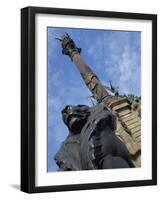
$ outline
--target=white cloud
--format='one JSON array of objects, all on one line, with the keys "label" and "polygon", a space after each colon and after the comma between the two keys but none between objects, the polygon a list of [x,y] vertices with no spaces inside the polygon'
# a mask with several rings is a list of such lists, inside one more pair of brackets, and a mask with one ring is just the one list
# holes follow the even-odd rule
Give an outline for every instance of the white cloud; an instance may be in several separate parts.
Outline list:
[{"label": "white cloud", "polygon": [[132,72],[133,68],[132,70],[133,66],[132,66],[133,64],[131,59],[130,61],[130,51],[129,46],[126,45],[124,48],[124,51],[123,51],[121,60],[119,62],[120,78],[119,77],[120,82],[130,81],[130,80],[132,77]]}]

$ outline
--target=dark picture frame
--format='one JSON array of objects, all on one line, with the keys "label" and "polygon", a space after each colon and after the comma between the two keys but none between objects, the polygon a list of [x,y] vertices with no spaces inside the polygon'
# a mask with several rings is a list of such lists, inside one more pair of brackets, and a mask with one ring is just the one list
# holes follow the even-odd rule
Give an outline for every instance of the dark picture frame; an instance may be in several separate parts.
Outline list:
[{"label": "dark picture frame", "polygon": [[[157,185],[157,15],[153,14],[129,13],[104,11],[88,10],[65,9],[59,8],[31,7],[21,8],[21,190],[28,193],[47,192],[65,191],[74,190],[96,189],[107,188],[127,187],[136,186],[140,186]],[[107,182],[91,183],[63,185],[47,186],[36,186],[35,183],[36,174],[35,157],[35,144],[36,140],[35,135],[35,120],[36,122],[35,113],[36,113],[35,104],[36,95],[35,80],[36,71],[35,68],[35,40],[36,42],[35,27],[36,24],[35,17],[38,14],[50,14],[72,16],[94,17],[105,18],[115,18],[127,20],[133,19],[142,20],[150,20],[152,23],[152,91],[152,175],[151,179],[145,180],[125,181],[111,182]]]}]

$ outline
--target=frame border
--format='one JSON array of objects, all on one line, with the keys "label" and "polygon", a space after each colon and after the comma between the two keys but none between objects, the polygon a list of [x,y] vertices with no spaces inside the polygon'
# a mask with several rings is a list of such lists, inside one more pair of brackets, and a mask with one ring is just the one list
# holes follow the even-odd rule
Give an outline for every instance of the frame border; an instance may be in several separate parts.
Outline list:
[{"label": "frame border", "polygon": [[[89,10],[68,9],[60,8],[34,7],[26,7],[21,9],[21,190],[28,193],[49,192],[53,192],[75,190],[100,189],[110,188],[125,187],[140,186],[157,185],[157,15],[153,14],[130,13],[105,11]],[[127,19],[150,20],[152,21],[152,179],[150,180],[129,181],[113,182],[100,183],[78,184],[69,185],[49,186],[43,186],[39,187],[35,186],[35,36],[35,17],[37,13],[46,14],[52,14],[67,15],[80,16],[103,17],[118,18]]]}]

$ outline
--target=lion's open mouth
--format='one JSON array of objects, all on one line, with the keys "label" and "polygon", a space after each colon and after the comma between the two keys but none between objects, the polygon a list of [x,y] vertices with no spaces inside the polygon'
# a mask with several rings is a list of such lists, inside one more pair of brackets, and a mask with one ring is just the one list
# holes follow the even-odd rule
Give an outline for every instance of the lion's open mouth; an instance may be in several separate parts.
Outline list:
[{"label": "lion's open mouth", "polygon": [[64,123],[68,126],[69,130],[73,133],[80,133],[81,131],[81,130],[86,122],[90,112],[89,111],[89,107],[87,106],[81,105],[77,105],[79,106],[66,106],[62,111],[62,116]]}]

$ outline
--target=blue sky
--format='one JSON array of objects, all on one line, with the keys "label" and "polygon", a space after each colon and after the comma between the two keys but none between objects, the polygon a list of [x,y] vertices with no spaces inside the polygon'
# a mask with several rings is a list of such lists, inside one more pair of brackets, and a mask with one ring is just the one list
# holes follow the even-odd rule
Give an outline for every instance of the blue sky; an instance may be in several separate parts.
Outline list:
[{"label": "blue sky", "polygon": [[52,27],[48,29],[48,157],[48,172],[57,171],[58,168],[53,159],[55,154],[66,137],[68,133],[68,130],[61,120],[61,110],[67,105],[71,105],[84,104],[92,106],[92,103],[89,97],[91,94],[85,85],[77,69],[70,59],[70,58],[62,54],[60,42],[54,39],[55,37],[59,37],[67,32],[75,42],[78,47],[82,48],[81,56],[97,75],[104,85],[109,85],[110,80],[114,86],[118,86],[121,94],[130,94],[141,95],[140,79],[141,63],[141,33],[139,32],[118,31],[106,30],[77,29],[61,28],[52,28]]}]

